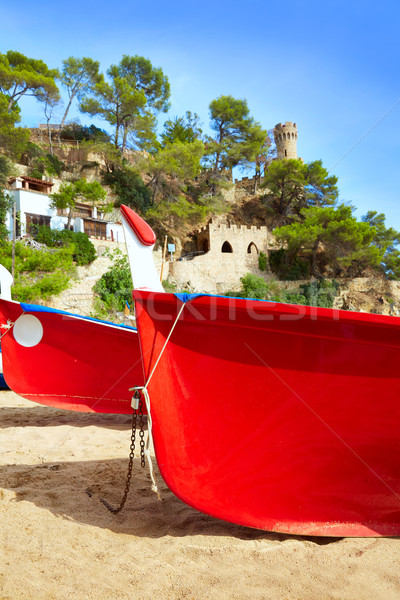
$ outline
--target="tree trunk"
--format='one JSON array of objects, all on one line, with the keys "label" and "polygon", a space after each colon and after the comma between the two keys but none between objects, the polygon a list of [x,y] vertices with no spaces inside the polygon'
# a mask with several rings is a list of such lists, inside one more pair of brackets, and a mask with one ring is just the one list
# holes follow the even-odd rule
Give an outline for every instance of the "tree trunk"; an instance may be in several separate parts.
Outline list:
[{"label": "tree trunk", "polygon": [[126,128],[124,128],[123,137],[122,148],[122,152],[123,154],[126,148],[127,137],[127,133],[128,133]]},{"label": "tree trunk", "polygon": [[154,179],[154,185],[152,199],[152,205],[154,205],[155,198],[157,190],[158,190],[158,186],[159,180],[158,174],[157,174]]},{"label": "tree trunk", "polygon": [[63,117],[60,126],[60,131],[62,130],[68,113],[72,103],[73,98],[74,100],[74,95],[71,95],[69,102],[67,106]]},{"label": "tree trunk", "polygon": [[320,276],[320,273],[317,267],[317,252],[319,244],[319,240],[318,238],[312,249],[310,264],[311,275],[317,278],[321,277]]},{"label": "tree trunk", "polygon": [[260,168],[256,163],[256,168],[255,172],[254,183],[253,193],[256,194],[257,190],[257,184],[259,183],[260,179]]},{"label": "tree trunk", "polygon": [[50,124],[48,119],[47,123],[48,133],[49,143],[50,149],[50,153],[53,157],[54,152],[53,154],[52,136]]},{"label": "tree trunk", "polygon": [[118,142],[119,138],[120,123],[119,125],[118,121],[116,125],[115,137],[114,144],[117,149],[119,146]]},{"label": "tree trunk", "polygon": [[216,156],[214,168],[214,173],[216,174],[218,173],[219,161],[220,153],[218,152],[217,151]]}]

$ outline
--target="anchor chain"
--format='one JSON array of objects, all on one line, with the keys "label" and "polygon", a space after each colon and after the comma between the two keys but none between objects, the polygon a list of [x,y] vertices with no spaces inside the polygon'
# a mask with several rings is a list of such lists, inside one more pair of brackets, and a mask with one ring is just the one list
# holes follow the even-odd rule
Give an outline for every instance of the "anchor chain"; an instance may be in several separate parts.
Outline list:
[{"label": "anchor chain", "polygon": [[139,423],[140,429],[139,433],[140,439],[140,447],[141,467],[144,468],[145,466],[145,452],[144,429],[144,423],[143,406],[143,402],[140,394],[140,396],[138,413],[139,415]]},{"label": "anchor chain", "polygon": [[140,453],[141,459],[141,467],[145,468],[145,454],[144,450],[145,446],[144,439],[144,424],[143,405],[140,391],[137,390],[134,395],[135,401],[139,400],[138,405],[138,409],[135,409],[132,415],[132,426],[129,459],[127,475],[124,493],[120,503],[118,507],[113,507],[105,498],[100,498],[100,500],[105,507],[113,514],[118,514],[123,508],[127,499],[130,487],[132,474],[136,437],[136,433],[137,417],[139,416]]}]

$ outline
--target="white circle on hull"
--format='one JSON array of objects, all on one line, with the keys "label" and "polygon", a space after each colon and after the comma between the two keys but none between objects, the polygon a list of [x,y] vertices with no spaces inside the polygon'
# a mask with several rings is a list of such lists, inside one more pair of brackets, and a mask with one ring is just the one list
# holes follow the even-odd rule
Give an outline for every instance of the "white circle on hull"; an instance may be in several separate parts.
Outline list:
[{"label": "white circle on hull", "polygon": [[34,347],[40,342],[43,336],[43,326],[39,319],[33,315],[27,314],[23,314],[18,318],[13,327],[13,334],[16,342],[25,347]]}]

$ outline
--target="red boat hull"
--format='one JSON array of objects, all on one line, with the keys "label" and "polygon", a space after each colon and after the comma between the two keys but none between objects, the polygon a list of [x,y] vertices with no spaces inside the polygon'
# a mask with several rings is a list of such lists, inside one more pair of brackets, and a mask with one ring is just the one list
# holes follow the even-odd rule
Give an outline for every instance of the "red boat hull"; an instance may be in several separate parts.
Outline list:
[{"label": "red boat hull", "polygon": [[14,392],[32,401],[52,407],[85,412],[132,414],[131,401],[132,393],[128,389],[143,383],[143,372],[137,332],[132,328],[121,327],[57,311],[48,311],[43,307],[24,308],[18,303],[0,299],[0,322],[4,325],[7,321],[14,322],[23,314],[34,315],[43,326],[43,338],[32,347],[25,347],[16,341],[13,328],[2,337],[3,372],[6,382]]},{"label": "red boat hull", "polygon": [[[201,296],[187,302],[149,383],[155,452],[161,473],[171,490],[186,503],[215,517],[256,528],[293,534],[337,536],[400,536],[400,318],[228,298]],[[146,381],[154,367],[182,303],[178,296],[135,291],[134,295],[144,362]]]}]

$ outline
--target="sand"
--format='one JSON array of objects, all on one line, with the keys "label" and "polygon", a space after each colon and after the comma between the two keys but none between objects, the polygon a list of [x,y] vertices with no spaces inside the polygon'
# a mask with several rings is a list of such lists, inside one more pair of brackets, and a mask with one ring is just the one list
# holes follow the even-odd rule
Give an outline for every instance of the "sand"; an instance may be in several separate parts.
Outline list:
[{"label": "sand", "polygon": [[400,596],[400,539],[363,539],[305,538],[274,534],[232,525],[204,515],[185,505],[170,492],[157,473],[163,499],[161,503],[150,489],[148,470],[141,470],[139,458],[135,458],[131,491],[123,512],[115,516],[108,512],[98,499],[102,496],[117,504],[123,493],[126,474],[130,432],[130,418],[125,416],[82,414],[52,409],[31,403],[11,392],[1,391],[0,399],[0,600],[38,599],[115,600],[165,599],[169,600],[253,599],[294,600],[329,599],[398,600]]}]

